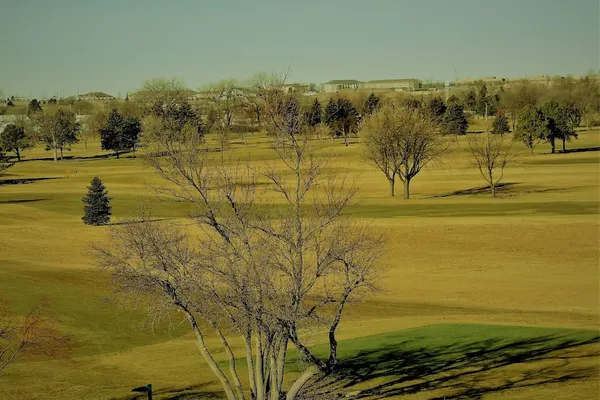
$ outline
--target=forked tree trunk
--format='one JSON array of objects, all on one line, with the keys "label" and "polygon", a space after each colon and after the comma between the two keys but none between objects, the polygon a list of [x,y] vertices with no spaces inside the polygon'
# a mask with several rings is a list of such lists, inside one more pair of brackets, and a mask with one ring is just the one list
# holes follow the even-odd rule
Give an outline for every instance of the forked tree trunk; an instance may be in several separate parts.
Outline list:
[{"label": "forked tree trunk", "polygon": [[410,179],[408,178],[407,177],[404,181],[404,199],[410,199]]},{"label": "forked tree trunk", "polygon": [[220,382],[224,390],[226,395],[229,400],[236,400],[236,397],[228,380],[218,365],[207,347],[203,336],[198,326],[194,317],[186,307],[180,306],[186,315],[189,321],[196,338],[196,344],[208,365]]},{"label": "forked tree trunk", "polygon": [[335,333],[339,324],[346,303],[350,294],[350,291],[345,291],[337,310],[333,321],[330,327],[329,332],[329,348],[330,346],[329,357],[327,363],[328,372],[332,372],[336,370],[338,365],[337,348],[338,343],[335,336]]},{"label": "forked tree trunk", "polygon": [[319,372],[318,368],[316,366],[312,366],[305,370],[304,372],[293,384],[288,392],[286,396],[286,400],[294,400],[304,385],[315,375]]}]

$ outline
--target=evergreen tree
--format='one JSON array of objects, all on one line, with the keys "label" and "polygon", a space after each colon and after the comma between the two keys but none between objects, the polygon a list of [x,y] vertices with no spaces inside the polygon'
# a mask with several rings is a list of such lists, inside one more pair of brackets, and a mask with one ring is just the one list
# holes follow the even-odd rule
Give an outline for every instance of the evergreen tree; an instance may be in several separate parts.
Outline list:
[{"label": "evergreen tree", "polygon": [[316,97],[313,103],[310,113],[310,118],[309,122],[312,127],[316,126],[320,124],[322,120],[322,108],[320,103],[318,99]]},{"label": "evergreen tree", "polygon": [[475,111],[477,106],[477,98],[476,93],[472,90],[470,90],[467,94],[465,98],[465,106],[468,111]]},{"label": "evergreen tree", "polygon": [[357,130],[361,118],[360,115],[350,100],[344,98],[340,98],[337,103],[336,110],[336,123],[335,125],[339,134],[343,135],[345,144],[347,147],[349,144],[349,135]]},{"label": "evergreen tree", "polygon": [[484,116],[486,112],[486,104],[488,108],[489,106],[489,102],[487,88],[485,84],[483,84],[480,89],[477,98],[476,109],[476,113],[481,116]]},{"label": "evergreen tree", "polygon": [[365,115],[372,115],[375,110],[379,107],[380,98],[373,93],[371,93],[367,99],[364,106],[363,113]]},{"label": "evergreen tree", "polygon": [[451,106],[449,105],[454,104],[462,105],[461,101],[456,95],[452,95],[448,98],[447,102],[447,106]]},{"label": "evergreen tree", "polygon": [[125,151],[134,150],[139,139],[139,134],[141,131],[141,124],[137,117],[124,117],[118,113],[117,109],[114,107],[109,115],[105,126],[100,130],[102,150],[114,150],[118,159],[120,154],[120,153]]},{"label": "evergreen tree", "polygon": [[438,97],[434,97],[429,101],[428,106],[428,110],[429,114],[433,121],[439,124],[442,120],[447,108],[442,99]]},{"label": "evergreen tree", "polygon": [[84,204],[84,215],[82,219],[86,225],[92,225],[96,226],[108,224],[110,222],[111,210],[110,202],[111,198],[108,197],[108,193],[102,181],[98,177],[94,177],[91,182],[90,186],[88,186],[88,194],[82,199]]},{"label": "evergreen tree", "polygon": [[501,110],[500,110],[496,113],[496,117],[492,125],[492,133],[502,135],[509,132],[510,131],[508,118],[505,113]]},{"label": "evergreen tree", "polygon": [[333,129],[337,118],[337,106],[333,99],[331,97],[325,109],[325,123],[328,125]]},{"label": "evergreen tree", "polygon": [[36,113],[42,112],[42,108],[40,102],[36,99],[32,99],[29,104],[27,111],[27,113],[28,115]]},{"label": "evergreen tree", "polygon": [[464,114],[464,110],[462,105],[455,103],[449,104],[443,117],[441,123],[441,130],[443,134],[465,135],[468,126],[468,122]]}]

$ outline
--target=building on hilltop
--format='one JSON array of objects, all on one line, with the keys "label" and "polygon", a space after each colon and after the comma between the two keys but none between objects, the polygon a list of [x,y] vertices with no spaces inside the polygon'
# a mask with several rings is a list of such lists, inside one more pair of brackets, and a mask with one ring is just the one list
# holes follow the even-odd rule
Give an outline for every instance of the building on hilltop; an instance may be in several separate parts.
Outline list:
[{"label": "building on hilltop", "polygon": [[364,83],[364,89],[377,90],[384,90],[407,91],[414,91],[420,89],[422,85],[421,81],[417,79],[391,79],[389,80],[374,80],[368,81]]},{"label": "building on hilltop", "polygon": [[363,82],[355,80],[332,80],[323,84],[322,85],[323,91],[327,93],[333,93],[342,90],[355,90],[362,89],[364,84]]},{"label": "building on hilltop", "polygon": [[332,93],[340,91],[357,90],[366,90],[377,91],[381,90],[394,91],[412,91],[419,90],[422,86],[421,80],[415,79],[389,79],[387,80],[374,80],[363,82],[356,80],[332,80],[323,84],[322,87],[323,91],[327,93]]},{"label": "building on hilltop", "polygon": [[77,100],[100,100],[104,101],[115,100],[115,97],[105,93],[99,92],[91,92],[86,94],[80,95],[77,96]]}]

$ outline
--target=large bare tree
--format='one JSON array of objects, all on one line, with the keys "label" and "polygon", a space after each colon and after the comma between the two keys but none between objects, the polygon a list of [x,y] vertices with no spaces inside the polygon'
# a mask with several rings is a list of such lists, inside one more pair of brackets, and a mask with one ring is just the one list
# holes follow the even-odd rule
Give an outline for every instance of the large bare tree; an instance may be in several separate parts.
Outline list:
[{"label": "large bare tree", "polygon": [[489,132],[485,132],[481,134],[469,134],[467,137],[470,151],[476,165],[482,176],[489,185],[491,191],[492,197],[496,197],[496,188],[503,178],[505,167],[516,158],[512,148],[512,142],[505,139],[503,135],[494,134]]},{"label": "large bare tree", "polygon": [[390,185],[390,194],[394,197],[396,178],[400,178],[404,185],[404,199],[410,199],[410,182],[427,164],[439,158],[447,151],[451,142],[440,135],[433,121],[418,109],[412,109],[390,105],[386,105],[365,120],[362,126],[361,133],[363,140],[367,160],[373,164],[383,172]]},{"label": "large bare tree", "polygon": [[[250,398],[277,400],[284,391],[285,360],[289,342],[293,343],[311,364],[287,391],[287,399],[293,399],[310,377],[319,372],[332,372],[338,364],[336,332],[348,303],[377,288],[379,272],[377,261],[382,254],[383,240],[369,229],[345,217],[343,211],[352,199],[356,189],[344,176],[335,176],[329,172],[327,160],[316,156],[295,99],[289,97],[272,84],[259,93],[266,105],[265,114],[273,134],[273,150],[278,156],[279,164],[232,165],[212,159],[202,141],[193,135],[180,135],[186,140],[157,140],[156,146],[162,150],[147,159],[166,183],[158,188],[161,193],[181,199],[193,206],[192,220],[201,228],[201,235],[193,236],[182,226],[164,222],[152,222],[151,216],[143,213],[131,222],[113,227],[109,246],[97,248],[98,263],[110,272],[116,285],[125,293],[148,300],[146,305],[157,315],[176,309],[187,318],[202,355],[221,383],[228,399],[244,399],[245,395],[236,358],[246,357]],[[321,360],[312,353],[303,337],[306,329],[325,329],[330,346],[330,354],[327,360]],[[229,365],[229,373],[225,372],[215,357],[215,349],[208,348],[205,338],[210,332],[219,338]],[[230,340],[240,337],[246,347],[242,355],[234,352]]]}]

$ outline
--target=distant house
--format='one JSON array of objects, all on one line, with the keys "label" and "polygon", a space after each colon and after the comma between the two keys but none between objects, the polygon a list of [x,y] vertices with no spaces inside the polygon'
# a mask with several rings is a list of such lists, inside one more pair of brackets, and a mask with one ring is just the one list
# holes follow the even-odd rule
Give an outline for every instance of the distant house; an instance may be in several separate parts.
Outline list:
[{"label": "distant house", "polygon": [[327,82],[322,85],[323,91],[327,93],[332,93],[340,91],[357,90],[369,90],[406,91],[410,91],[419,90],[422,86],[421,80],[415,79],[389,79],[387,80],[373,80],[365,82],[354,80],[334,80]]},{"label": "distant house", "polygon": [[333,93],[338,91],[347,90],[355,90],[362,89],[363,85],[363,82],[356,80],[332,80],[321,85],[324,92],[329,93]]},{"label": "distant house", "polygon": [[364,83],[364,88],[372,90],[384,90],[407,91],[412,91],[420,89],[422,86],[421,81],[417,79],[393,79],[389,80],[372,80]]},{"label": "distant house", "polygon": [[101,92],[91,92],[86,94],[80,95],[77,96],[77,100],[97,100],[104,101],[115,100],[115,97],[105,93]]}]

